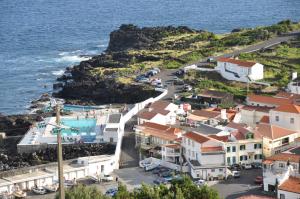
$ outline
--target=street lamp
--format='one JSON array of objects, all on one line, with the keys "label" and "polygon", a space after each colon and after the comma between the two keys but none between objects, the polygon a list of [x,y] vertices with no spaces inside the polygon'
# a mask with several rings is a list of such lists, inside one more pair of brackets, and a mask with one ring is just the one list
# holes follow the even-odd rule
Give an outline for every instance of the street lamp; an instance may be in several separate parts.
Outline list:
[{"label": "street lamp", "polygon": [[61,199],[65,199],[64,186],[63,169],[63,163],[62,150],[61,133],[62,126],[60,126],[60,108],[58,104],[56,106],[56,124],[52,124],[48,123],[50,125],[57,127],[57,149],[58,165],[58,169],[59,187],[59,198]]}]

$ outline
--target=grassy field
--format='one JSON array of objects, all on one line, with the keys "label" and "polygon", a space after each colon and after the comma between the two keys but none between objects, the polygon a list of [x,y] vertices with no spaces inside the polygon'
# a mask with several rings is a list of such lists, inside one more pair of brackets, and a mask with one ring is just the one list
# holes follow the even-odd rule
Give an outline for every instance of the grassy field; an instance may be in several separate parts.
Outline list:
[{"label": "grassy field", "polygon": [[[150,68],[157,67],[167,69],[176,69],[182,66],[199,61],[209,56],[218,55],[240,49],[255,43],[261,42],[281,33],[300,29],[300,23],[293,23],[287,20],[271,26],[263,27],[259,27],[252,29],[244,29],[229,34],[217,35],[213,33],[204,31],[200,32],[184,33],[173,35],[167,35],[157,42],[156,49],[132,49],[125,52],[130,59],[123,68],[115,68],[104,66],[100,66],[92,71],[93,75],[103,76],[109,74],[114,74],[118,77],[117,80],[123,83],[131,83],[131,81],[137,74],[145,72]],[[275,80],[281,77],[283,78],[287,76],[286,73],[277,72],[274,61],[270,61],[269,65],[274,65],[273,72],[270,68],[266,73],[267,80]],[[283,56],[290,53],[283,48],[280,53]],[[255,57],[246,57],[249,56],[256,56],[254,55],[243,55],[243,58],[248,59],[255,59]],[[298,52],[290,51],[295,54]],[[129,80],[124,79],[129,77]],[[114,61],[112,57],[112,64]]]}]

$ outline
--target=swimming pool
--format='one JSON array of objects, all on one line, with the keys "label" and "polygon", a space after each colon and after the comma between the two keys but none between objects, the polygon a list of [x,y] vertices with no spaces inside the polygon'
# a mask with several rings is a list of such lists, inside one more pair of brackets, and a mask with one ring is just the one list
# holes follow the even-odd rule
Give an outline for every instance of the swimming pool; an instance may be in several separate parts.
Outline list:
[{"label": "swimming pool", "polygon": [[72,111],[81,112],[100,109],[102,108],[95,106],[86,106],[76,105],[72,105],[66,104],[65,106],[64,104],[63,110],[68,111]]},{"label": "swimming pool", "polygon": [[[83,141],[86,142],[92,142],[95,140],[96,136],[95,128],[96,126],[96,119],[89,119],[91,118],[85,119],[70,119],[65,118],[61,119],[61,124],[71,128],[66,128],[61,130],[62,136],[80,136]],[[57,133],[57,129],[53,129],[53,132],[51,132],[55,134]]]}]

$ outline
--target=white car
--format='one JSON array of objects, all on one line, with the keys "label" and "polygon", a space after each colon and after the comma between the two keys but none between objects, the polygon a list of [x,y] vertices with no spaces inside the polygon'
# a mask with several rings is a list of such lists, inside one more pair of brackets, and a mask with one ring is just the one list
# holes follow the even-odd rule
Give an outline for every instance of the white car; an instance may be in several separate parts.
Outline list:
[{"label": "white car", "polygon": [[245,167],[243,168],[247,170],[252,169],[252,165],[247,163],[246,163],[241,166]]},{"label": "white car", "polygon": [[196,181],[195,180],[195,184],[199,187],[202,186],[206,184],[205,180],[201,179],[200,179]]},{"label": "white car", "polygon": [[232,176],[235,178],[239,178],[240,176],[240,171],[232,171]]},{"label": "white car", "polygon": [[113,181],[114,177],[113,179],[113,176],[109,175],[104,175],[104,176],[100,178],[104,181]]}]

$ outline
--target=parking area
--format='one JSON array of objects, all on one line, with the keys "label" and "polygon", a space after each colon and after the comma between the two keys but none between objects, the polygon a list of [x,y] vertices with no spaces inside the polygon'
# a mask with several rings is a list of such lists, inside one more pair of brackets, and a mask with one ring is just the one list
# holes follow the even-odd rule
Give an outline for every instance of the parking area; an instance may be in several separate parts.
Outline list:
[{"label": "parking area", "polygon": [[252,169],[248,170],[242,170],[241,173],[240,178],[234,178],[219,182],[212,186],[212,188],[216,189],[219,193],[220,197],[226,199],[232,199],[237,198],[243,195],[250,195],[248,194],[260,195],[264,196],[262,187],[261,186],[254,183],[256,176],[262,176],[262,170],[260,169]]}]

